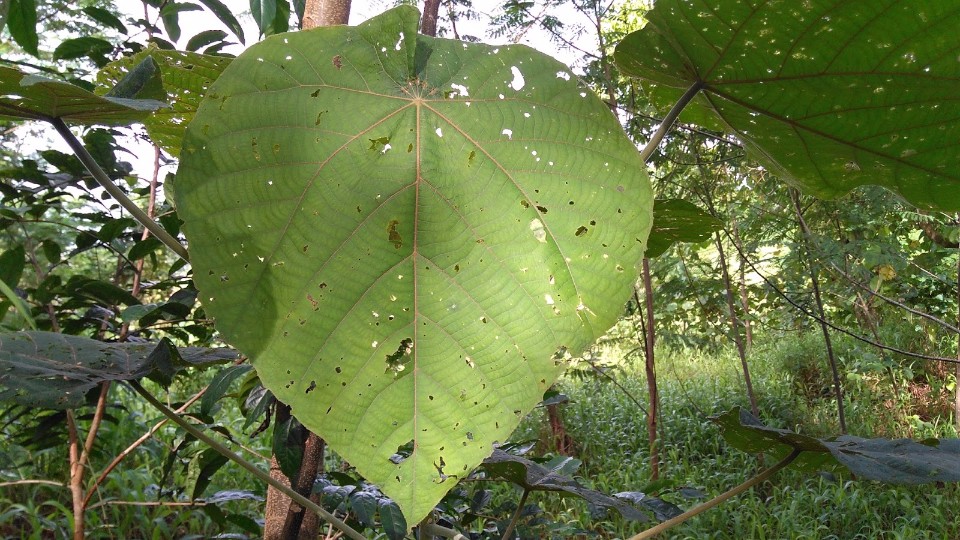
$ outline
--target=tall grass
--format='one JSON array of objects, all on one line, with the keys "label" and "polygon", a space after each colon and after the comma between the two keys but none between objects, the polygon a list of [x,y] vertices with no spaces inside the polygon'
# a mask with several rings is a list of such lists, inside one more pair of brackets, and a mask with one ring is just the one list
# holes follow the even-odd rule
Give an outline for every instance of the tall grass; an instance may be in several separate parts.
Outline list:
[{"label": "tall grass", "polygon": [[[799,539],[960,538],[960,523],[953,517],[960,498],[960,489],[954,486],[892,486],[813,475],[787,470],[765,485],[667,532],[666,539]],[[687,508],[698,501],[685,500],[669,488],[694,487],[712,497],[752,476],[758,469],[757,457],[729,448],[707,416],[748,404],[737,357],[733,351],[708,354],[695,351],[660,350],[657,357],[658,379],[662,399],[660,421],[663,497]],[[567,428],[578,444],[584,482],[606,493],[642,490],[649,484],[649,457],[645,417],[625,394],[601,378],[566,378],[561,385],[572,401],[563,410]],[[816,351],[804,336],[779,341],[775,346],[754,350],[749,360],[764,423],[820,436],[836,434],[836,405],[829,392],[811,399],[800,391],[795,351]],[[884,395],[872,393],[868,384],[848,393],[846,405],[851,432],[861,435],[905,436],[917,433],[908,415],[897,415]],[[627,523],[614,516],[597,523],[584,511],[575,519],[604,538],[626,537],[644,528],[643,524]],[[618,368],[618,382],[643,403],[647,399],[643,368],[628,364]],[[948,421],[926,426],[924,436],[954,436]],[[569,503],[562,503],[555,515],[570,518]],[[546,498],[542,502],[549,511],[557,499]]]}]

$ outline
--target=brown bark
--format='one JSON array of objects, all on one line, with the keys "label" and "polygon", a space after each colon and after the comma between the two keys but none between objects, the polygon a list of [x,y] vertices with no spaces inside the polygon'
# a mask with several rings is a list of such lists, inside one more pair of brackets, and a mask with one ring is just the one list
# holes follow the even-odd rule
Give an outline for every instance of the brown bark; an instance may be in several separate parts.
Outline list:
[{"label": "brown bark", "polygon": [[348,24],[351,5],[351,0],[306,0],[304,11],[303,24],[303,30],[324,26],[343,25]]},{"label": "brown bark", "polygon": [[[322,471],[324,455],[324,441],[315,434],[310,433],[304,444],[302,463],[293,489],[305,497],[311,497],[314,483],[318,473]],[[317,539],[319,522],[317,519],[309,520],[308,516],[317,516],[312,512],[308,512],[300,505],[291,502],[289,506],[283,528],[282,538],[298,538],[302,540]]]},{"label": "brown bark", "polygon": [[[655,367],[655,318],[653,306],[653,295],[652,282],[648,259],[644,258],[642,262],[642,275],[644,291],[645,340],[644,338],[645,366],[649,399],[647,415],[647,423],[650,457],[651,481],[659,480],[659,468],[658,427],[659,397]],[[639,296],[635,289],[634,294],[639,307]]]},{"label": "brown bark", "polygon": [[573,439],[567,433],[557,404],[551,404],[546,407],[551,434],[551,438],[550,445],[552,450],[561,455],[573,456],[575,452]]},{"label": "brown bark", "polygon": [[438,16],[439,12],[440,0],[425,0],[423,12],[421,19],[420,33],[428,36],[435,37],[437,33]]}]

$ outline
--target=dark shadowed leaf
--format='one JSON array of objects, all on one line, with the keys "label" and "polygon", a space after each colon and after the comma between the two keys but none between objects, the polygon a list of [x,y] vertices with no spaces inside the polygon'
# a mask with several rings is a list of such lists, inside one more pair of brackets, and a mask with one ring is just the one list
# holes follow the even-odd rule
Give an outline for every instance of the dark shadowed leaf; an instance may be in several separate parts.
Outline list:
[{"label": "dark shadowed leaf", "polygon": [[397,503],[387,499],[381,499],[379,502],[379,514],[382,527],[389,540],[402,540],[406,537],[407,527],[407,523],[401,510]]},{"label": "dark shadowed leaf", "polygon": [[845,468],[863,479],[899,484],[919,484],[937,482],[960,482],[960,445],[957,440],[929,440],[922,443],[907,439],[866,439],[850,436],[843,436],[827,439],[819,439],[785,430],[765,426],[755,417],[739,407],[711,419],[721,427],[724,438],[734,447],[749,453],[767,452],[783,457],[795,449],[803,451],[793,464],[808,469]]},{"label": "dark shadowed leaf", "polygon": [[160,101],[164,101],[168,98],[164,90],[159,67],[154,59],[148,55],[122,78],[116,84],[110,91],[106,93],[104,97],[113,97],[137,99],[152,99]]},{"label": "dark shadowed leaf", "polygon": [[[64,408],[75,407],[84,403],[84,394],[102,381],[139,379],[170,367],[160,365],[157,358],[169,358],[170,354],[157,354],[158,350],[170,347],[169,343],[106,343],[83,337],[47,332],[0,333],[0,400],[11,400],[24,405],[51,408]],[[194,347],[186,347],[173,351],[178,357],[171,363],[175,366],[198,365],[235,359],[237,354],[228,348],[215,349]]]},{"label": "dark shadowed leaf", "polygon": [[208,415],[212,412],[214,407],[229,389],[233,382],[240,377],[248,373],[253,367],[249,365],[239,365],[227,367],[218,372],[211,381],[206,392],[201,399],[200,411],[201,415]]},{"label": "dark shadowed leaf", "polygon": [[94,6],[84,7],[82,11],[96,21],[99,22],[105,26],[115,29],[124,34],[127,34],[127,29],[126,27],[119,18],[108,10]]},{"label": "dark shadowed leaf", "polygon": [[960,13],[955,3],[936,0],[854,2],[849,0],[824,0],[816,2],[720,0],[658,0],[645,28],[624,38],[614,56],[625,74],[643,78],[654,95],[664,93],[672,98],[698,81],[703,87],[686,120],[702,122],[709,117],[737,135],[754,157],[776,174],[819,197],[834,198],[862,184],[879,184],[897,192],[917,206],[960,210],[960,160],[954,143],[960,136],[960,104],[955,97],[960,81],[960,64],[955,53],[960,49]]},{"label": "dark shadowed leaf", "polygon": [[[546,491],[563,493],[580,497],[595,507],[617,510],[624,518],[639,521],[647,521],[651,518],[647,512],[653,512],[658,516],[664,515],[664,509],[673,505],[638,492],[630,492],[630,497],[616,498],[585,487],[563,473],[563,465],[567,464],[569,458],[560,461],[553,467],[546,467],[525,458],[512,455],[498,449],[483,462],[482,469],[495,476],[511,482],[529,491]],[[642,511],[635,506],[628,504],[626,500],[644,507],[646,511]],[[677,509],[676,514],[683,513]]]},{"label": "dark shadowed leaf", "polygon": [[187,51],[196,51],[213,43],[222,41],[226,38],[227,34],[220,30],[207,30],[199,33],[190,38],[186,46]]},{"label": "dark shadowed leaf", "polygon": [[654,202],[654,222],[648,240],[645,256],[649,258],[657,258],[676,242],[691,243],[697,243],[709,239],[712,233],[722,228],[722,223],[692,203],[679,199],[661,199]]},{"label": "dark shadowed leaf", "polygon": [[[250,356],[263,382],[314,432],[403,508],[408,523],[419,522],[454,485],[492,451],[492,442],[505,439],[566,366],[566,361],[613,325],[630,293],[651,221],[651,191],[642,160],[608,108],[562,64],[525,46],[494,47],[416,35],[419,14],[410,6],[394,9],[357,27],[330,27],[270,37],[237,57],[211,87],[187,130],[172,192],[191,247],[191,263],[205,309],[228,340]],[[406,459],[390,460],[408,442],[416,448]]]},{"label": "dark shadowed leaf", "polygon": [[197,0],[215,14],[224,25],[233,32],[241,44],[245,43],[244,33],[241,25],[232,13],[228,7],[223,4],[220,0]]},{"label": "dark shadowed leaf", "polygon": [[15,41],[26,51],[34,56],[38,56],[37,13],[35,0],[9,0],[7,16],[7,27]]}]

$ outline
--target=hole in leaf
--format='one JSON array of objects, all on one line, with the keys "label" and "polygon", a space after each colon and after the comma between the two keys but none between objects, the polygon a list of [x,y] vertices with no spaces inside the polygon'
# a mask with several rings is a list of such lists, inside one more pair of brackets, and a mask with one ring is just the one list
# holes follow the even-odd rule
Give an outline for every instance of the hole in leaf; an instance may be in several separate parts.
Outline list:
[{"label": "hole in leaf", "polygon": [[579,237],[584,235],[588,232],[588,228],[584,226],[580,226],[575,232],[575,236]]},{"label": "hole in leaf", "polygon": [[398,378],[403,375],[406,368],[406,364],[410,362],[413,349],[413,342],[412,338],[404,338],[400,343],[396,351],[386,356],[387,367],[384,373],[392,373]]}]

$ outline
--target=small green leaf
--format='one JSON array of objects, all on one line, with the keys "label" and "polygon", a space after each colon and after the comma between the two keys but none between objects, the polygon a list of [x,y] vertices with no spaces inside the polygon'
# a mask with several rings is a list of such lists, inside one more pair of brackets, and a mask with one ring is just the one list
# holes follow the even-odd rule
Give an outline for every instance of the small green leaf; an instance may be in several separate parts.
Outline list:
[{"label": "small green leaf", "polygon": [[60,244],[51,239],[46,239],[41,242],[41,248],[46,259],[52,264],[59,264],[61,260],[61,256],[62,250]]},{"label": "small green leaf", "polygon": [[277,0],[250,0],[250,10],[252,15],[260,30],[261,34],[268,35],[271,29],[277,13]]},{"label": "small green leaf", "polygon": [[305,429],[295,417],[291,415],[285,421],[275,423],[273,434],[273,453],[283,473],[292,481],[296,479],[303,460],[303,444]]},{"label": "small green leaf", "polygon": [[17,287],[24,271],[26,260],[25,248],[21,243],[5,251],[0,255],[0,281],[4,282],[12,288]]},{"label": "small green leaf", "polygon": [[210,383],[207,390],[201,399],[200,411],[201,415],[209,415],[213,410],[218,401],[223,397],[235,380],[249,372],[253,367],[249,365],[239,365],[228,367],[218,372],[214,377]]},{"label": "small green leaf", "polygon": [[211,448],[207,448],[200,453],[195,461],[195,465],[198,469],[197,476],[191,496],[191,500],[195,500],[199,499],[210,484],[213,475],[227,463],[228,459],[215,449]]},{"label": "small green leaf", "polygon": [[159,309],[162,304],[156,303],[149,303],[147,304],[131,305],[122,310],[120,316],[122,321],[128,323],[137,321],[159,310]]},{"label": "small green leaf", "polygon": [[371,493],[363,490],[359,490],[351,493],[349,497],[350,505],[350,509],[357,515],[357,519],[365,526],[371,528],[375,526],[375,519],[378,507],[377,497]]},{"label": "small green leaf", "polygon": [[38,37],[36,29],[37,23],[37,17],[36,4],[35,0],[9,0],[9,10],[7,14],[7,25],[14,40],[27,52],[34,56],[38,56]]},{"label": "small green leaf", "polygon": [[128,253],[128,258],[132,261],[136,261],[156,252],[158,250],[163,247],[162,242],[151,236],[146,239],[139,241],[133,245]]},{"label": "small green leaf", "polygon": [[[97,83],[101,85],[100,92],[117,84],[135,67],[151,56],[159,67],[164,93],[168,95],[173,105],[167,109],[159,110],[144,121],[150,138],[173,156],[178,156],[184,131],[192,119],[198,105],[212,83],[231,62],[230,58],[203,55],[189,52],[160,50],[152,46],[132,56],[122,58],[105,66],[97,75]],[[176,232],[164,224],[167,229],[175,236]]]},{"label": "small green leaf", "polygon": [[173,42],[179,41],[181,34],[181,29],[179,23],[179,15],[181,12],[198,11],[203,10],[199,5],[188,3],[180,3],[172,0],[164,3],[160,11],[161,19],[167,34]]},{"label": "small green leaf", "polygon": [[87,36],[83,37],[65,40],[58,45],[54,52],[54,60],[66,60],[87,57],[93,59],[97,59],[102,57],[113,49],[113,45],[109,42],[99,38]]},{"label": "small green leaf", "polygon": [[245,43],[244,33],[241,25],[232,13],[228,7],[223,4],[220,0],[198,0],[205,6],[218,17],[218,18],[227,28],[231,30],[238,39],[242,45]]},{"label": "small green leaf", "polygon": [[96,6],[89,6],[82,9],[82,11],[96,21],[99,22],[105,26],[115,29],[124,34],[128,33],[126,26],[114,14],[107,10]]},{"label": "small green leaf", "polygon": [[147,55],[144,59],[125,75],[110,91],[106,93],[104,97],[114,97],[136,99],[151,99],[162,101],[168,99],[164,89],[159,67],[153,57]]},{"label": "small green leaf", "polygon": [[185,46],[188,51],[196,51],[201,48],[211,44],[215,42],[222,41],[226,38],[226,33],[220,30],[206,30],[194,35]]}]

